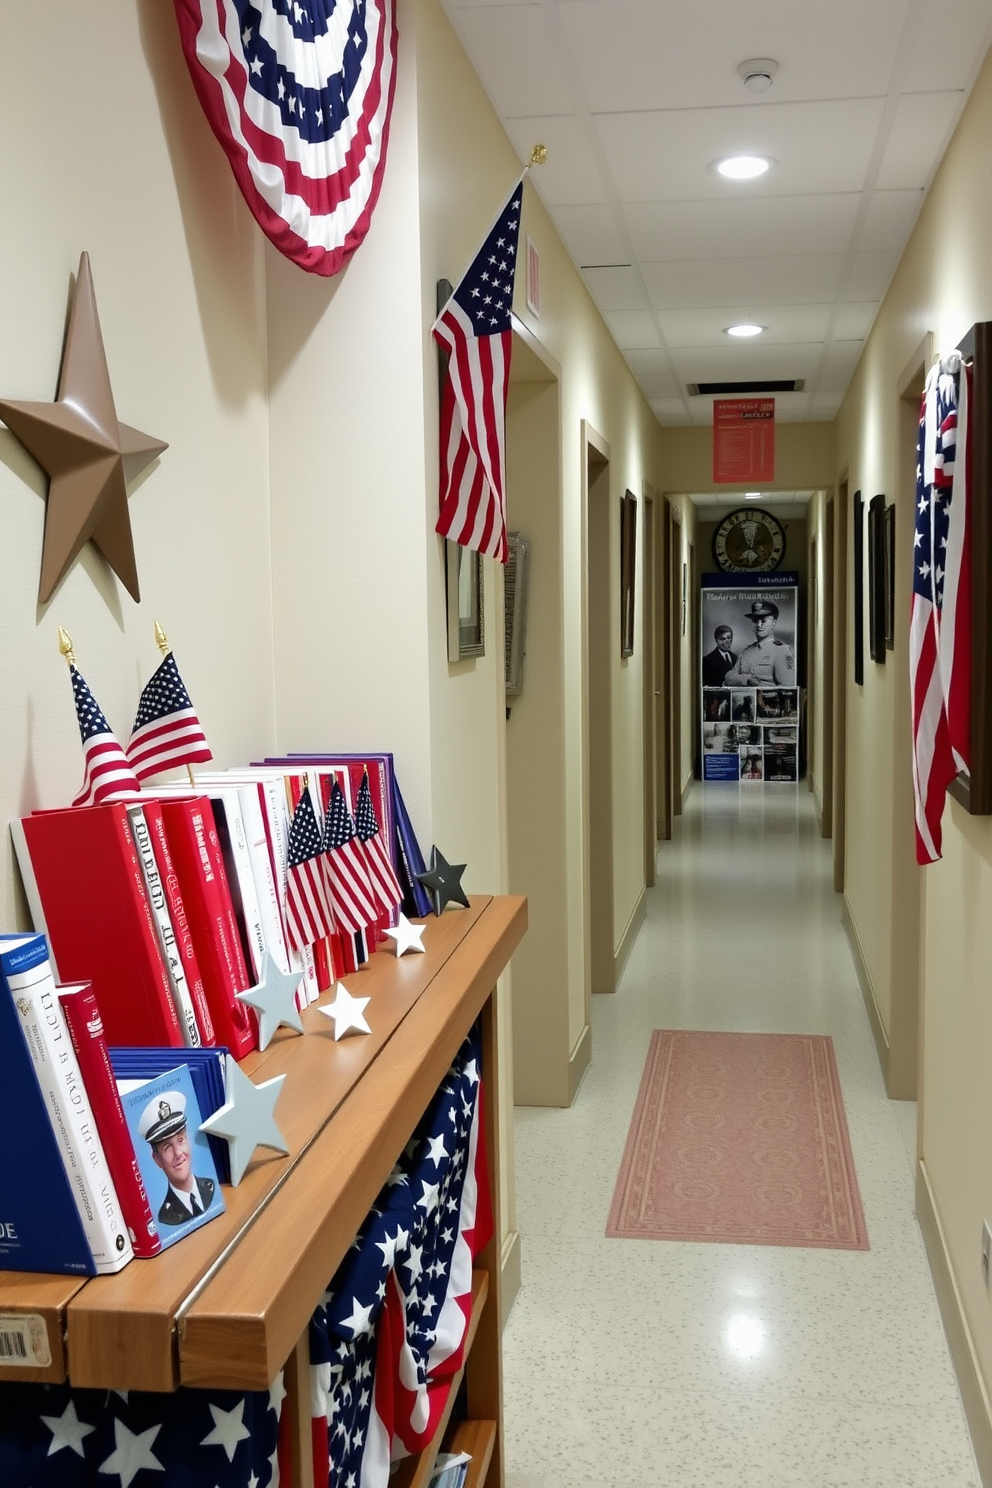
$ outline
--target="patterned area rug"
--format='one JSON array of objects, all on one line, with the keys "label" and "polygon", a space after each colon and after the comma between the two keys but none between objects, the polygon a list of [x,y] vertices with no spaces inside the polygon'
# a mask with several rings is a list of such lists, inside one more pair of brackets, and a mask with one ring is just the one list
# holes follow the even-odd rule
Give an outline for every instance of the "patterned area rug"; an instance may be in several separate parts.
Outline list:
[{"label": "patterned area rug", "polygon": [[607,1225],[607,1237],[869,1250],[831,1039],[825,1036],[654,1030]]}]

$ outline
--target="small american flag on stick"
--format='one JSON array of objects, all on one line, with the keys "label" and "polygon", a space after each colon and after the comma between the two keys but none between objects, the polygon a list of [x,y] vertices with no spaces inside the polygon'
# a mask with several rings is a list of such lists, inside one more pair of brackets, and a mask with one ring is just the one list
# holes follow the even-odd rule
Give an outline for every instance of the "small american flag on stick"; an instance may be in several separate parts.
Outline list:
[{"label": "small american flag on stick", "polygon": [[359,841],[339,781],[334,779],[324,825],[323,856],[325,879],[336,919],[341,929],[358,932],[377,921],[379,909],[368,871],[365,854]]},{"label": "small american flag on stick", "polygon": [[142,691],[135,721],[127,749],[127,756],[138,778],[144,779],[174,767],[209,761],[212,757],[203,730],[180,675],[173,655],[170,650]]},{"label": "small american flag on stick", "polygon": [[140,794],[140,785],[129,764],[125,754],[85,681],[76,668],[71,639],[63,628],[59,627],[59,650],[68,663],[78,724],[84,753],[84,778],[82,786],[72,802],[73,806],[88,806],[116,800],[131,799]]},{"label": "small american flag on stick", "polygon": [[336,927],[323,873],[321,839],[314,807],[308,790],[304,789],[294,813],[289,834],[286,907],[287,930],[293,947],[299,951],[333,933]]},{"label": "small american flag on stick", "polygon": [[371,883],[382,908],[387,912],[402,903],[403,895],[383,840],[373,805],[368,773],[363,776],[357,799],[355,817],[355,826],[358,837],[364,846]]}]

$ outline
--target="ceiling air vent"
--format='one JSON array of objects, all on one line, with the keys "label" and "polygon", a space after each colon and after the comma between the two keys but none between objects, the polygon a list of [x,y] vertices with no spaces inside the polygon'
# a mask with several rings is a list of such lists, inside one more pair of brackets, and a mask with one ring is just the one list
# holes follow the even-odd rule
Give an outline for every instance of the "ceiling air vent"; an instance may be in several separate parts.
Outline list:
[{"label": "ceiling air vent", "polygon": [[715,395],[745,395],[769,393],[804,392],[806,384],[805,379],[772,379],[756,381],[735,381],[686,383],[687,391],[690,396]]}]

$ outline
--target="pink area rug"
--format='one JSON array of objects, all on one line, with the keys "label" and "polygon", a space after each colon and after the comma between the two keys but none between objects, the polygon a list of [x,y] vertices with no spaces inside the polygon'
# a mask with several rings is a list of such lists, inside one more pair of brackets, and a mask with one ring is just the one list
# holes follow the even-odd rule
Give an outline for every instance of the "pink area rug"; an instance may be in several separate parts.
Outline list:
[{"label": "pink area rug", "polygon": [[607,1237],[869,1250],[831,1038],[825,1036],[654,1030],[607,1225]]}]

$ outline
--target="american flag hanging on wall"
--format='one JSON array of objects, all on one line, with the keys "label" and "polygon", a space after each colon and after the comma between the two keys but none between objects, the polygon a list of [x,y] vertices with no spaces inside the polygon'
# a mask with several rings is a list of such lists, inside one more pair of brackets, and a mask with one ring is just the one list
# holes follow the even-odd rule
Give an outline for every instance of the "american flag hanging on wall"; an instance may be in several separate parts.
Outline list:
[{"label": "american flag hanging on wall", "polygon": [[255,218],[277,249],[307,271],[327,277],[338,273],[366,235],[382,183],[395,78],[396,44],[395,0],[178,0],[174,1],[183,48],[195,88],[210,125],[227,154],[239,186]]}]

